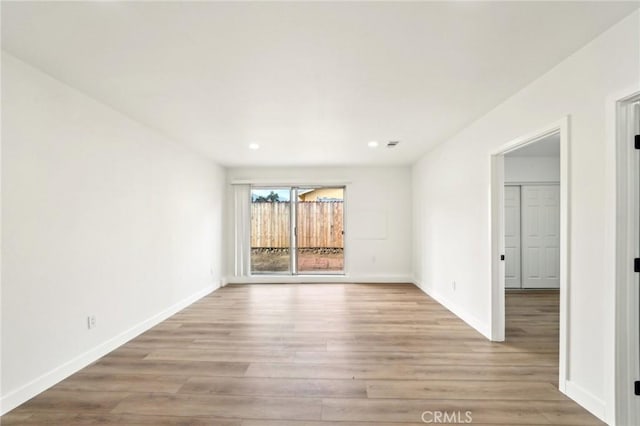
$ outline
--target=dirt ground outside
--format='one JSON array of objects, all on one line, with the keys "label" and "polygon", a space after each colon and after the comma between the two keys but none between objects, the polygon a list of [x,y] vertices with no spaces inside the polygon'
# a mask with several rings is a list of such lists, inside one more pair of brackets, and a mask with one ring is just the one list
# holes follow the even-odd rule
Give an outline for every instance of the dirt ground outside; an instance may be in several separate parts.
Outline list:
[{"label": "dirt ground outside", "polygon": [[[298,272],[342,272],[344,269],[344,257],[342,248],[304,248],[298,250]],[[251,268],[252,272],[289,272],[290,256],[289,249],[271,248],[252,248],[251,255]]]}]

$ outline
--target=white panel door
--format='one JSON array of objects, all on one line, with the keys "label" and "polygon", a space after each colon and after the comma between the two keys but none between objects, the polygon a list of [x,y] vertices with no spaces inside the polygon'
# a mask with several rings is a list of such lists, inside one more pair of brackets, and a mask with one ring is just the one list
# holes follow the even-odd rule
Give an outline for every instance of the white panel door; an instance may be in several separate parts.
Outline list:
[{"label": "white panel door", "polygon": [[523,185],[521,190],[522,204],[522,250],[523,288],[559,288],[560,240],[560,212],[559,205],[560,197],[558,185]]},{"label": "white panel door", "polygon": [[505,232],[505,288],[521,288],[521,193],[520,186],[505,186],[504,195],[505,216],[504,217],[505,222],[504,226]]}]

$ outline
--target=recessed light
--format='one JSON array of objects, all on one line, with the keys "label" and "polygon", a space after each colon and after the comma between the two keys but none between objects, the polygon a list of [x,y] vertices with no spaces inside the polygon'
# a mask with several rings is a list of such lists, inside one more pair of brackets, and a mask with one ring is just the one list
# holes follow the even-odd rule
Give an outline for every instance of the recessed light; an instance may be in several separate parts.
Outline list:
[{"label": "recessed light", "polygon": [[368,142],[368,147],[373,148],[375,148],[379,146],[379,143],[376,141],[372,141]]},{"label": "recessed light", "polygon": [[249,149],[256,150],[258,150],[260,147],[260,145],[256,143],[250,143],[249,145]]}]

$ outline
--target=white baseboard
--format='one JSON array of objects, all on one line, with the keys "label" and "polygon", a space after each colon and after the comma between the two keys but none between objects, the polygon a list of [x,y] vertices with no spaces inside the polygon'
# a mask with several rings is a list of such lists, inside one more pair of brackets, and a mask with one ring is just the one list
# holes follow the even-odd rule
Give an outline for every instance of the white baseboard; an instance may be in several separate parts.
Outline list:
[{"label": "white baseboard", "polygon": [[[569,380],[560,381],[560,390],[570,398],[601,420],[606,423],[608,419],[606,417],[606,405],[604,401],[596,397],[580,386]],[[444,297],[434,292],[424,289],[417,281],[412,282],[424,292],[479,332],[489,339],[491,335],[490,331],[490,327],[471,315],[469,315],[456,307],[456,306]]]},{"label": "white baseboard", "polygon": [[253,276],[240,276],[242,277],[231,276],[226,278],[225,282],[231,284],[250,284],[273,283],[413,283],[412,275],[313,275],[301,276],[279,275],[255,275]]},{"label": "white baseboard", "polygon": [[606,423],[608,419],[606,417],[606,403],[601,399],[596,397],[580,386],[569,380],[565,380],[565,394],[602,421]]},{"label": "white baseboard", "polygon": [[473,328],[490,340],[491,336],[490,324],[485,323],[472,315],[464,311],[440,294],[426,289],[421,286],[419,282],[412,280],[413,284],[415,285],[425,293]]},{"label": "white baseboard", "polygon": [[180,301],[123,332],[59,366],[0,398],[0,415],[3,415],[90,364],[171,316],[215,290],[219,286],[211,285]]}]

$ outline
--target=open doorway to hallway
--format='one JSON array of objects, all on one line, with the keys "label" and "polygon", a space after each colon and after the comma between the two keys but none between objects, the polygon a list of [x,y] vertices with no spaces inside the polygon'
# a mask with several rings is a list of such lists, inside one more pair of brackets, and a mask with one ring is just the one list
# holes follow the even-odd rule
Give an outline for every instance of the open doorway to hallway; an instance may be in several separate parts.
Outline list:
[{"label": "open doorway to hallway", "polygon": [[568,182],[569,146],[567,117],[539,131],[507,143],[492,155],[491,211],[492,249],[492,341],[506,341],[507,345],[535,351],[544,351],[557,361],[558,386],[563,393],[566,387],[567,355],[567,295],[569,284],[567,270],[569,252],[568,247],[569,211]]},{"label": "open doorway to hallway", "polygon": [[543,365],[557,366],[559,353],[559,299],[560,277],[560,133],[556,132],[504,155],[504,240],[505,324],[505,343],[539,355],[536,359]]}]

